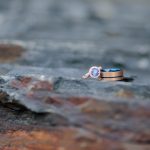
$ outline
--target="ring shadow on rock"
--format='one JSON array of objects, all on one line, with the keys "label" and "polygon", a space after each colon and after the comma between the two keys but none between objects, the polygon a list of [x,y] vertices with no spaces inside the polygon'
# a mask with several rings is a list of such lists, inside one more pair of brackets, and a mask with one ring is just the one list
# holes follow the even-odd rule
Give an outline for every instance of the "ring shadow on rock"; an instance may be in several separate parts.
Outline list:
[{"label": "ring shadow on rock", "polygon": [[138,78],[136,76],[133,76],[129,77],[124,77],[124,79],[120,81],[123,82],[132,82],[136,79],[134,78]]}]

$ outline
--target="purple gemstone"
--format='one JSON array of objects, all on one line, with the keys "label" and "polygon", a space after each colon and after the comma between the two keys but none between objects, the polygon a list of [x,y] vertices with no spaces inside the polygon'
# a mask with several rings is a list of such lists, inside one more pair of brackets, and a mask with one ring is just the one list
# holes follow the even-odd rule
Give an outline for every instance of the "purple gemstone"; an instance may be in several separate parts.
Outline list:
[{"label": "purple gemstone", "polygon": [[98,78],[100,75],[100,69],[97,67],[92,67],[90,70],[90,76],[93,78]]}]

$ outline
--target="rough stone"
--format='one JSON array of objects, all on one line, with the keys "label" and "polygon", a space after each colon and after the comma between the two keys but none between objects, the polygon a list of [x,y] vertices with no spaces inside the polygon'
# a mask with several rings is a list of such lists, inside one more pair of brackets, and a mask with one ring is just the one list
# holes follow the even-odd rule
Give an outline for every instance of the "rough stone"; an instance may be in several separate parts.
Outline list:
[{"label": "rough stone", "polygon": [[[83,150],[150,150],[150,81],[149,77],[150,71],[150,45],[149,41],[150,35],[149,17],[150,11],[149,7],[150,5],[150,0],[94,0],[90,1],[78,0],[32,0],[28,1],[20,0],[0,1],[0,96],[0,150]],[[90,67],[95,65],[107,68],[116,67],[124,70],[126,79],[124,81],[110,82],[99,81],[95,79],[89,79],[85,80],[81,78],[87,71]]]}]

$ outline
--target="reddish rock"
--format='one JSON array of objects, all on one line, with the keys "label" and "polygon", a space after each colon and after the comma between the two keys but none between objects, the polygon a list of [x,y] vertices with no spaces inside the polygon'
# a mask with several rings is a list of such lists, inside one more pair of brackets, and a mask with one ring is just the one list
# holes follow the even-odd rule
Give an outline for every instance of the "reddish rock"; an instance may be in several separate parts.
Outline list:
[{"label": "reddish rock", "polygon": [[18,45],[12,44],[0,44],[0,61],[1,63],[12,62],[16,61],[18,59],[22,56],[24,51],[25,51],[24,48]]},{"label": "reddish rock", "polygon": [[95,140],[91,140],[91,137],[89,137],[77,139],[77,135],[82,133],[79,133],[80,130],[71,128],[61,128],[63,129],[59,129],[47,132],[45,131],[33,131],[29,132],[25,131],[20,131],[10,132],[3,134],[1,134],[2,138],[0,140],[0,148],[4,150],[18,150],[22,149],[33,150],[87,150],[85,149],[92,150],[112,150],[115,148],[119,150],[124,150],[120,143],[114,142],[110,141],[112,140],[107,140],[102,138],[98,138]]},{"label": "reddish rock", "polygon": [[53,89],[53,88],[52,84],[48,81],[42,81],[38,80],[40,81],[35,81],[32,85],[31,90],[34,91],[38,91],[36,90],[43,91],[52,91]]},{"label": "reddish rock", "polygon": [[79,106],[77,105],[81,105],[85,103],[86,103],[92,99],[88,97],[69,97],[68,101],[72,103],[73,104]]},{"label": "reddish rock", "polygon": [[130,143],[130,144],[122,142],[118,142],[110,139],[105,139],[107,138],[93,136],[93,134],[87,131],[83,131],[79,129],[73,128],[59,128],[49,131],[39,130],[38,132],[37,130],[33,131],[12,131],[5,133],[1,134],[0,143],[0,149],[5,150],[18,150],[22,149],[31,150],[132,150],[136,148],[136,149],[141,150],[148,150],[149,146],[147,145],[137,145]]},{"label": "reddish rock", "polygon": [[132,91],[126,90],[120,89],[122,90],[119,90],[116,94],[116,96],[123,98],[132,99],[134,98],[134,93]]},{"label": "reddish rock", "polygon": [[11,81],[10,80],[10,85],[11,87],[19,89],[26,88],[28,87],[32,80],[32,78],[31,77],[27,77],[21,76],[23,77],[20,77]]},{"label": "reddish rock", "polygon": [[59,99],[61,98],[54,96],[56,97],[48,97],[45,99],[45,103],[53,105],[61,106],[61,105],[65,104],[63,99]]}]

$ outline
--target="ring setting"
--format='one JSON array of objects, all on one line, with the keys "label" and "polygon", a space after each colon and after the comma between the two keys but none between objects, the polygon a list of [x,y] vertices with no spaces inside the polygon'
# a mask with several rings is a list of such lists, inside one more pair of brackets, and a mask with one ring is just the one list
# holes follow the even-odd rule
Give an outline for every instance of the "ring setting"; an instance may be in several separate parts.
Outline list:
[{"label": "ring setting", "polygon": [[91,78],[99,78],[101,74],[101,69],[103,68],[94,66],[89,69],[89,73]]},{"label": "ring setting", "polygon": [[97,67],[98,66],[94,66],[90,68],[88,72],[89,73],[87,73],[82,77],[85,79],[90,77],[96,79],[100,77],[101,76],[101,72],[102,68],[101,66]]}]

